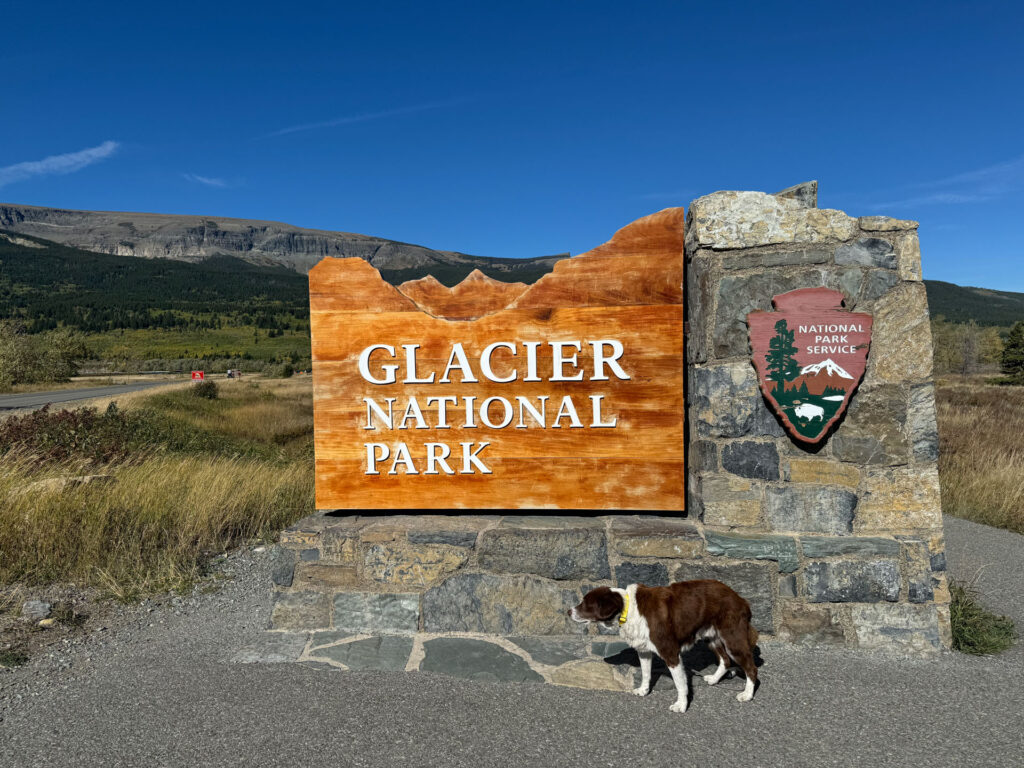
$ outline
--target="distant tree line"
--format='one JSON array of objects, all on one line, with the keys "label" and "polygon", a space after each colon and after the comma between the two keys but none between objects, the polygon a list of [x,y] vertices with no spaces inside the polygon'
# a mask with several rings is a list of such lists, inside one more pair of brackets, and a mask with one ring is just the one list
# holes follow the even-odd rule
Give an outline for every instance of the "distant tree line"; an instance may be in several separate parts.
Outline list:
[{"label": "distant tree line", "polygon": [[195,332],[229,327],[248,326],[267,331],[267,336],[271,338],[282,336],[287,332],[309,332],[309,320],[302,312],[284,311],[276,314],[266,311],[255,314],[244,312],[196,314],[143,307],[136,309],[114,306],[39,301],[4,307],[0,298],[0,316],[21,321],[28,333],[39,333],[63,327],[71,328],[87,333],[102,333],[110,331],[150,329]]},{"label": "distant tree line", "polygon": [[1024,320],[1018,321],[1009,329],[990,326],[980,326],[972,321],[965,323],[950,322],[941,316],[931,321],[935,372],[939,374],[956,374],[964,376],[981,373],[993,373],[1000,372],[1005,375],[1000,379],[992,379],[995,383],[1024,385]]},{"label": "distant tree line", "polygon": [[942,374],[968,375],[985,372],[995,372],[1000,362],[1003,349],[1003,332],[1000,328],[992,326],[980,326],[973,321],[962,323],[949,322],[944,317],[938,317],[931,321],[935,372]]}]

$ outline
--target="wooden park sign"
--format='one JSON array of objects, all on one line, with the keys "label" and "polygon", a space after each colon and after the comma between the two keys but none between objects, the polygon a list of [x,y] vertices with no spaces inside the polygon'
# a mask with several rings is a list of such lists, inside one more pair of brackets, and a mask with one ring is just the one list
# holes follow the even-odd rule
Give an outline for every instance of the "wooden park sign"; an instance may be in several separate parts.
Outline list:
[{"label": "wooden park sign", "polygon": [[618,231],[609,242],[585,254],[556,263],[554,270],[532,285],[497,282],[476,271],[451,290],[430,277],[393,287],[362,258],[324,259],[310,271],[317,507],[321,509],[565,509],[683,511],[685,493],[683,376],[683,208],[673,208],[641,219]]},{"label": "wooden park sign", "polygon": [[831,426],[841,418],[865,372],[871,336],[872,316],[864,313],[853,313],[842,309],[844,298],[841,292],[822,287],[796,290],[773,297],[774,312],[755,311],[747,315],[750,345],[761,391],[790,434],[802,442],[816,444],[825,439]]}]

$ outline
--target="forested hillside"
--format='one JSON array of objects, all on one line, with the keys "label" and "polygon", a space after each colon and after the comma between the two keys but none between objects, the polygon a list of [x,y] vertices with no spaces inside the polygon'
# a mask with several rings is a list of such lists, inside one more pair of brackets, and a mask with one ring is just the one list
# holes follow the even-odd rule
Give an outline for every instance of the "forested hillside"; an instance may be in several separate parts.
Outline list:
[{"label": "forested hillside", "polygon": [[951,322],[962,323],[973,321],[983,326],[1010,326],[1020,320],[1024,320],[1024,293],[1019,293],[972,287],[965,287],[943,281],[925,280],[930,312],[933,318],[942,317]]},{"label": "forested hillside", "polygon": [[230,325],[252,326],[270,331],[308,329],[308,298],[306,277],[284,267],[258,266],[230,256],[216,256],[198,264],[107,255],[71,248],[36,238],[9,235],[0,237],[0,318],[20,319],[31,333],[63,326],[90,333],[127,329],[212,329]]}]

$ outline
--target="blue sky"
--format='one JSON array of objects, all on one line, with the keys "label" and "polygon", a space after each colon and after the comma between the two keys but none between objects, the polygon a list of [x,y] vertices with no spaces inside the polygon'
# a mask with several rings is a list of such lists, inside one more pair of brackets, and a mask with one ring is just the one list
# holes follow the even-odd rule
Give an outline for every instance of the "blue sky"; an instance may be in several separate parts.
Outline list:
[{"label": "blue sky", "polygon": [[304,226],[364,233],[474,254],[509,257],[585,251],[639,216],[721,188],[775,190],[811,178],[820,180],[820,204],[857,215],[883,214],[920,220],[925,277],[1024,292],[1024,58],[1020,43],[1024,13],[1020,3],[554,3],[97,4],[46,4],[46,14],[25,4],[6,9],[0,56],[0,201],[87,209],[136,210],[274,219]]}]

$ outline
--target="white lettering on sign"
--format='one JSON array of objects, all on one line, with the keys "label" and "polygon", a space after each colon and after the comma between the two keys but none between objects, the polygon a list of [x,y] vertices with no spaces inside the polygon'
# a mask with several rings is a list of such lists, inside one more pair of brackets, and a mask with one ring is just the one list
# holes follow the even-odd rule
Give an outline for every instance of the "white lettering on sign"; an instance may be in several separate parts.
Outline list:
[{"label": "white lettering on sign", "polygon": [[[487,345],[478,356],[470,357],[462,342],[454,342],[443,358],[446,362],[440,367],[440,359],[432,358],[439,369],[430,369],[418,343],[372,344],[361,351],[357,366],[361,378],[371,385],[383,386],[399,384],[425,386],[476,384],[483,380],[500,384],[519,382],[569,382],[631,380],[622,363],[624,345],[617,339],[542,341],[498,341]],[[572,394],[489,396],[442,394],[434,395],[410,394],[404,397],[362,397],[366,409],[364,429],[371,432],[441,429],[615,429],[618,424],[618,416],[606,412],[605,394],[589,395],[589,407],[581,408]],[[420,475],[493,474],[482,455],[490,442],[460,442],[458,452],[446,443],[426,442],[415,452],[406,441],[365,443],[367,475]],[[818,336],[816,342],[840,342],[846,339]],[[591,352],[589,361],[580,358],[586,348]],[[550,357],[542,358],[541,349],[549,349]],[[821,334],[834,332],[821,328]]]},{"label": "white lettering on sign", "polygon": [[450,372],[454,369],[458,369],[462,375],[461,383],[475,383],[479,380],[473,376],[469,361],[461,343],[454,344],[442,377],[440,383],[450,383],[451,379],[449,378]]},{"label": "white lettering on sign", "polygon": [[831,324],[827,325],[820,325],[798,326],[799,333],[820,334],[853,333],[864,333],[862,324]]},{"label": "white lettering on sign", "polygon": [[494,350],[498,348],[507,348],[513,356],[516,354],[515,346],[509,342],[496,342],[486,347],[481,356],[481,370],[485,377],[492,381],[500,383],[506,383],[514,381],[518,372],[514,369],[507,377],[498,377],[492,371],[490,358]]},{"label": "white lettering on sign", "polygon": [[[583,341],[548,342],[552,351],[550,381],[607,381],[606,368],[619,380],[631,380],[619,362],[624,350],[621,341],[604,339],[585,342],[594,349],[589,377],[584,370],[570,371],[578,368],[578,354],[582,351]],[[367,346],[360,354],[358,364],[359,372],[363,379],[375,385],[387,385],[397,383],[397,372],[402,366],[395,362],[379,362],[397,359],[394,346],[383,344]],[[474,367],[461,342],[452,345],[438,383],[453,383],[451,373],[459,371],[458,383],[478,383]],[[513,368],[509,374],[498,376],[493,371],[492,358],[496,349],[507,349],[511,357],[517,357],[517,346],[511,341],[498,341],[487,346],[478,359],[477,366],[485,379],[497,383],[510,383],[518,380],[518,370]],[[418,344],[403,344],[405,364],[403,383],[430,384],[435,382],[435,371],[423,376],[418,368]],[[523,381],[537,382],[545,380],[538,375],[538,353],[542,342],[522,342],[526,352],[527,371]],[[370,368],[371,357],[375,358],[380,375],[376,375]],[[374,355],[378,350],[383,351],[387,355]]]},{"label": "white lettering on sign", "polygon": [[855,354],[857,347],[850,345],[812,345],[806,347],[807,353],[813,355]]},{"label": "white lettering on sign", "polygon": [[[630,379],[618,362],[624,351],[622,343],[617,340],[598,340],[588,342],[593,347],[594,359],[594,374],[590,380],[608,380],[608,376],[604,375],[604,365],[607,364],[618,378],[624,380]],[[607,356],[603,351],[606,346],[611,348],[614,354]]]},{"label": "white lettering on sign", "polygon": [[399,367],[396,365],[382,365],[381,368],[384,372],[384,379],[375,378],[369,371],[369,359],[373,352],[379,349],[384,350],[394,357],[395,351],[394,347],[386,345],[372,345],[361,352],[358,363],[360,375],[368,382],[381,385],[392,384],[396,382],[395,372]]}]

